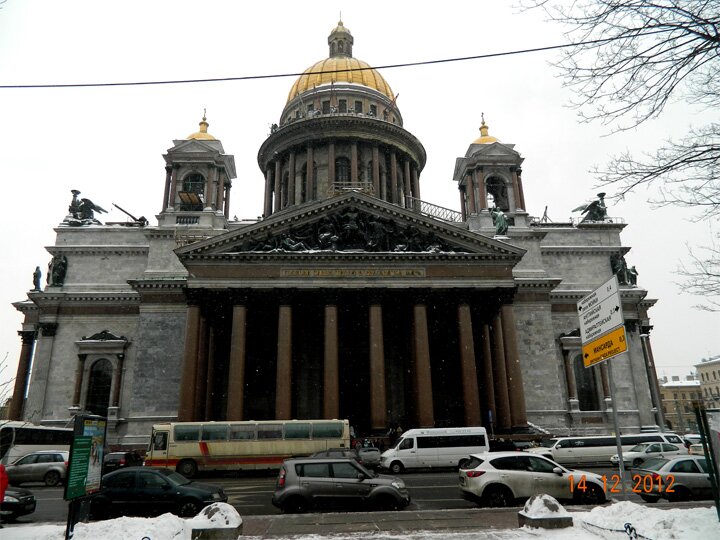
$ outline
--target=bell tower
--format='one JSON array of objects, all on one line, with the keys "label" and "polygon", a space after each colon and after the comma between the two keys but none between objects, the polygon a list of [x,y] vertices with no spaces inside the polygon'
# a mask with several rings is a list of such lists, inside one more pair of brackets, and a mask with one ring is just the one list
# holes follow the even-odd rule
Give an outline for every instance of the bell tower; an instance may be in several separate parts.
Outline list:
[{"label": "bell tower", "polygon": [[159,226],[182,226],[196,228],[226,229],[229,218],[230,191],[232,184],[232,179],[236,178],[234,156],[225,154],[221,142],[207,132],[209,126],[205,114],[199,124],[199,130],[183,139],[173,141],[174,145],[164,156],[166,175],[162,210],[158,216]]},{"label": "bell tower", "polygon": [[463,221],[467,221],[472,215],[483,214],[488,215],[491,209],[496,208],[505,213],[510,219],[511,226],[515,221],[515,216],[526,216],[526,210],[521,174],[521,165],[524,159],[514,148],[514,144],[501,143],[497,138],[489,135],[489,128],[482,115],[480,129],[480,137],[471,143],[464,157],[457,158],[453,179],[458,183]]}]

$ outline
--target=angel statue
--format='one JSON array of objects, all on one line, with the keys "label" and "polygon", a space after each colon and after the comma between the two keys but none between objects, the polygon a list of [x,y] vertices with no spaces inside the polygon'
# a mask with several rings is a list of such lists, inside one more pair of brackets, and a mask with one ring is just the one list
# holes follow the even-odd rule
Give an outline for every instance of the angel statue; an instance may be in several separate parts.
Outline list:
[{"label": "angel statue", "polygon": [[597,196],[599,199],[588,204],[579,206],[571,211],[575,212],[580,211],[586,215],[582,218],[581,223],[588,221],[604,221],[607,216],[607,209],[604,201],[605,193],[598,193]]},{"label": "angel statue", "polygon": [[80,215],[80,219],[85,220],[95,220],[94,212],[107,213],[103,208],[93,203],[90,199],[82,198],[79,207]]}]

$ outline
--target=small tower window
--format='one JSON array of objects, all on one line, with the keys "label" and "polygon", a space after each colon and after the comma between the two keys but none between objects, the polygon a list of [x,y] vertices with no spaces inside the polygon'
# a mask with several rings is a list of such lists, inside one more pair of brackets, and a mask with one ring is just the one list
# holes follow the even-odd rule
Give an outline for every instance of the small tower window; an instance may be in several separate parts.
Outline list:
[{"label": "small tower window", "polygon": [[329,114],[330,112],[330,101],[328,100],[326,100],[322,102],[322,113],[325,114]]},{"label": "small tower window", "polygon": [[342,113],[346,113],[347,111],[347,100],[343,99],[339,100],[339,112]]},{"label": "small tower window", "polygon": [[201,174],[197,173],[192,173],[185,177],[183,184],[183,191],[188,192],[200,194],[204,192],[205,183],[205,179]]},{"label": "small tower window", "polygon": [[358,114],[363,113],[363,105],[362,101],[357,100],[356,102],[355,100],[355,113]]},{"label": "small tower window", "polygon": [[373,105],[370,105],[369,115],[375,117],[377,116],[377,109],[376,105],[372,104]]},{"label": "small tower window", "polygon": [[488,200],[488,206],[494,206],[504,211],[510,211],[508,198],[507,187],[503,179],[498,177],[492,177],[487,179],[486,184],[487,193],[492,196],[493,203],[491,204]]},{"label": "small tower window", "polygon": [[179,195],[181,203],[180,210],[187,211],[199,211],[203,209],[205,185],[205,179],[203,175],[199,173],[189,173],[183,180],[182,185],[182,189]]}]

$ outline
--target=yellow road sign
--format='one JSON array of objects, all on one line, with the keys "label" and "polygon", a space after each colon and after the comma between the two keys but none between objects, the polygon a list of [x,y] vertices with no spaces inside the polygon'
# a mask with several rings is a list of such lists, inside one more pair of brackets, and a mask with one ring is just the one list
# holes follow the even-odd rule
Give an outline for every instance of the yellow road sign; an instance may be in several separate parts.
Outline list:
[{"label": "yellow road sign", "polygon": [[603,336],[583,345],[582,350],[584,366],[589,367],[596,364],[627,351],[627,344],[625,330],[625,326],[621,326],[616,329]]}]

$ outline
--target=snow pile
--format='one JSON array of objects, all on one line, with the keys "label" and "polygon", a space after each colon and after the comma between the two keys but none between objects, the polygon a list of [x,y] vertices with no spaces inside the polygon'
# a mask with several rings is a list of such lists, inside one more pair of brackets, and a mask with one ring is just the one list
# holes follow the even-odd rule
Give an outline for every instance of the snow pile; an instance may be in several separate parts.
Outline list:
[{"label": "snow pile", "polygon": [[242,518],[234,507],[226,503],[213,503],[202,510],[198,515],[191,519],[187,520],[187,524],[190,529],[236,528],[242,525]]},{"label": "snow pile", "polygon": [[672,540],[696,538],[720,538],[720,526],[715,508],[680,508],[666,509],[652,508],[629,502],[621,502],[608,506],[598,507],[587,513],[575,514],[577,526],[578,518],[586,523],[607,529],[620,530],[624,531],[624,523],[629,523],[634,527],[638,534],[656,540]]},{"label": "snow pile", "polygon": [[568,517],[569,513],[565,509],[556,499],[546,494],[533,495],[526,503],[521,513],[530,518],[543,518],[564,517]]}]

